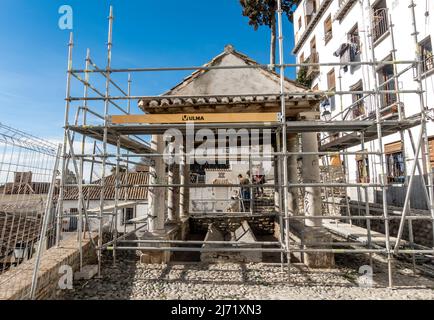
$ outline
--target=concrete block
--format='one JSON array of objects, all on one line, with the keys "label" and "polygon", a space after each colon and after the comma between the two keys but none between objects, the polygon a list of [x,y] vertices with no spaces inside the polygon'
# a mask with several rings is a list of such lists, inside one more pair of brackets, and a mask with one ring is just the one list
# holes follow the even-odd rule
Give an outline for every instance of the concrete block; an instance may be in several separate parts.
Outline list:
[{"label": "concrete block", "polygon": [[83,267],[81,271],[79,271],[75,272],[74,277],[75,280],[88,280],[94,277],[98,272],[98,265],[87,265]]},{"label": "concrete block", "polygon": [[[304,261],[307,266],[311,268],[332,268],[335,262],[333,253],[317,252],[310,252],[304,254]],[[306,226],[305,228],[304,239],[305,243],[311,243],[332,242],[332,238],[329,232],[322,227],[312,227]],[[317,248],[325,248],[320,246],[306,246],[306,248],[312,249]]]},{"label": "concrete block", "polygon": [[[239,245],[240,247],[247,248],[257,248],[261,247],[256,242],[256,238],[247,221],[242,221],[240,226],[232,232],[225,232],[220,229],[214,224],[209,225],[207,234],[204,241],[224,241],[228,240],[232,241],[247,242],[248,244]],[[257,251],[245,252],[239,252],[225,251],[224,249],[218,252],[201,252],[201,261],[210,263],[227,262],[262,262],[262,253]],[[216,244],[204,244],[202,248],[224,247],[230,248],[233,246],[229,244],[220,245]]]},{"label": "concrete block", "polygon": [[[165,229],[157,232],[151,232],[145,231],[136,233],[137,238],[141,240],[173,240],[177,239],[179,232],[179,226],[177,225],[169,224],[165,226]],[[158,264],[162,263],[164,264],[169,262],[171,258],[172,253],[168,251],[138,250],[138,254],[140,257],[140,262],[144,264]],[[150,243],[146,246],[153,247],[163,247],[170,246],[170,244]]]}]

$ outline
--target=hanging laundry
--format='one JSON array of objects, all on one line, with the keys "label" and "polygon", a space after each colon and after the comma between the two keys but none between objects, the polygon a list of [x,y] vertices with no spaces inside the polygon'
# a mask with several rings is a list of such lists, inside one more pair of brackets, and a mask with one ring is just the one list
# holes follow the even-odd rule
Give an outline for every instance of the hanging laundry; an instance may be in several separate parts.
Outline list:
[{"label": "hanging laundry", "polygon": [[[351,61],[351,54],[350,49],[351,47],[349,43],[342,43],[338,50],[334,52],[334,56],[339,57],[340,57],[340,62],[345,64],[346,63]],[[347,72],[348,69],[348,65],[345,65],[341,68],[345,71],[343,72]]]}]

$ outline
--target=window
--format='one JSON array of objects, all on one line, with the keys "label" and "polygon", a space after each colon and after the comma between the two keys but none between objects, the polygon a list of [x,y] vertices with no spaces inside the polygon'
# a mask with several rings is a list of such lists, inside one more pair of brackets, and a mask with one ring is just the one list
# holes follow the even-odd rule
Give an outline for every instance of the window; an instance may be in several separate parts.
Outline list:
[{"label": "window", "polygon": [[130,220],[135,218],[135,211],[133,207],[123,208],[122,221],[122,225],[129,224],[131,224]]},{"label": "window", "polygon": [[305,20],[306,26],[308,26],[311,20],[315,15],[317,10],[317,0],[306,0],[304,4]]},{"label": "window", "polygon": [[361,50],[360,39],[358,28],[358,25],[356,24],[347,35],[348,39],[348,43],[350,44],[350,61],[356,61],[356,57],[360,54]]},{"label": "window", "polygon": [[[310,41],[310,50],[309,63],[318,63],[319,61],[319,57],[318,53],[316,49],[316,39],[314,35]],[[319,75],[320,70],[319,66],[308,66],[307,71],[307,77],[311,79],[313,79]]]},{"label": "window", "polygon": [[299,57],[299,63],[303,63],[305,61],[304,54],[305,53],[301,53]]},{"label": "window", "polygon": [[[352,118],[355,119],[361,116],[365,115],[364,101],[360,99],[364,98],[362,93],[355,93],[353,94],[352,95],[352,106],[351,110]],[[363,91],[363,83],[361,79],[357,83],[350,87],[351,92],[352,91]]]},{"label": "window", "polygon": [[434,63],[432,45],[430,37],[427,37],[426,39],[419,43],[420,53],[421,53],[422,65],[422,72],[424,73],[434,69]]},{"label": "window", "polygon": [[300,30],[302,26],[302,21],[301,17],[299,17],[298,22],[298,30]]},{"label": "window", "polygon": [[386,156],[387,176],[387,182],[390,183],[396,182],[397,183],[403,183],[405,178],[404,173],[404,159],[402,151],[402,145],[401,141],[391,143],[385,145],[384,150]]},{"label": "window", "polygon": [[338,167],[342,166],[342,162],[340,158],[339,154],[335,154],[337,155],[332,155],[330,161],[330,165],[333,166]]},{"label": "window", "polygon": [[429,136],[428,142],[429,146],[429,150],[430,160],[431,168],[434,168],[434,136],[430,137]]},{"label": "window", "polygon": [[[370,182],[369,173],[369,160],[367,156],[368,155],[358,155],[356,156],[357,170],[357,182],[360,183],[368,183]],[[362,150],[365,151],[367,150]]]},{"label": "window", "polygon": [[387,32],[389,27],[388,22],[386,1],[385,0],[381,0],[376,3],[372,6],[373,11],[372,18],[372,32],[373,40],[374,42],[378,40],[381,36]]},{"label": "window", "polygon": [[[336,87],[335,80],[335,75],[334,68],[333,68],[327,73],[327,77],[328,89],[330,91],[334,91]],[[334,111],[336,107],[335,98],[335,97],[333,94],[329,99],[330,107],[331,111]]]},{"label": "window", "polygon": [[310,44],[311,54],[314,52],[316,52],[316,39],[314,35],[313,37],[310,41]]},{"label": "window", "polygon": [[335,90],[336,85],[335,84],[335,75],[334,68],[332,68],[327,74],[327,76],[328,90],[333,91],[331,90]]},{"label": "window", "polygon": [[63,221],[63,223],[62,230],[66,232],[72,232],[77,230],[78,218],[76,215],[78,215],[78,208],[70,208],[69,210],[69,214],[65,214]]},{"label": "window", "polygon": [[358,28],[358,27],[357,23],[348,33],[347,38],[348,36],[348,41],[350,44],[354,44],[357,48],[360,48],[360,40]]},{"label": "window", "polygon": [[327,44],[332,38],[332,19],[330,14],[324,22],[324,35],[325,44]]},{"label": "window", "polygon": [[[395,86],[393,65],[389,64],[390,65],[385,65],[381,67],[377,70],[378,79],[379,83],[379,90],[388,90],[392,91],[396,89]],[[381,107],[384,108],[390,106],[396,102],[397,98],[395,93],[382,93],[381,96]],[[389,58],[385,60],[391,60],[390,56]]]},{"label": "window", "polygon": [[221,163],[223,164],[218,163],[212,164],[207,163],[203,164],[193,163],[195,164],[190,165],[190,182],[193,184],[204,184],[206,179],[206,174],[205,170],[207,169],[218,170],[229,170],[230,168],[229,159],[226,158],[226,163]]}]

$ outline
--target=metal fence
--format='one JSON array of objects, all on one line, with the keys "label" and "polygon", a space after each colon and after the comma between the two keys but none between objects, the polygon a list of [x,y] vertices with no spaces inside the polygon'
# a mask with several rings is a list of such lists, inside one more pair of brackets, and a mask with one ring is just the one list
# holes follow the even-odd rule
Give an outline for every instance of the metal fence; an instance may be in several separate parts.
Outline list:
[{"label": "metal fence", "polygon": [[57,172],[58,158],[60,149],[54,144],[0,123],[0,298],[8,296],[17,292],[16,298],[28,298],[30,293],[28,285],[34,269],[34,263],[39,253],[53,245],[55,240],[55,218],[53,202],[53,195],[57,189],[55,184]]}]

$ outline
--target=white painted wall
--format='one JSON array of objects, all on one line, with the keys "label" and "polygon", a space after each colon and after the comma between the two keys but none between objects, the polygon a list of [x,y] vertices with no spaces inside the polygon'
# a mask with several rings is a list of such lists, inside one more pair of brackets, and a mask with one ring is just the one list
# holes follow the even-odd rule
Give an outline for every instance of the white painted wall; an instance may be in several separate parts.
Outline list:
[{"label": "white painted wall", "polygon": [[[135,218],[142,217],[147,217],[147,200],[138,202],[134,207],[135,209]],[[70,212],[70,208],[78,208],[78,202],[75,200],[65,200],[63,206],[65,212]],[[122,223],[122,209],[119,209],[118,212],[117,224],[117,228],[118,232],[125,232],[125,227]],[[98,229],[99,224],[98,219],[90,218],[90,229],[93,231],[99,230]],[[89,209],[97,209],[101,206],[99,200],[91,200],[89,203]],[[134,229],[134,225],[130,224],[126,224],[126,231],[128,232]],[[104,202],[105,207],[106,206],[114,205],[114,200],[108,200]],[[104,225],[111,222],[108,217],[104,219]],[[123,202],[121,201],[118,203],[120,204]]]},{"label": "white painted wall", "polygon": [[[230,200],[235,190],[239,192],[239,187],[207,187],[205,188],[194,188],[190,189],[190,210],[193,212],[207,212],[211,213],[222,212],[226,212],[230,205],[230,201],[217,201],[220,200]],[[239,184],[238,175],[241,174],[246,178],[246,173],[249,169],[249,165],[248,161],[229,161],[230,169],[226,170],[206,170],[205,184],[214,184],[219,179],[227,179],[229,184]],[[272,180],[274,176],[274,169],[271,161],[264,161],[256,160],[252,162],[252,174],[254,174],[256,169],[261,168],[260,170],[265,174],[267,181]]]},{"label": "white painted wall", "polygon": [[[359,31],[362,52],[361,61],[372,61],[372,53],[368,36],[370,21],[370,7],[375,1],[359,0],[341,21],[332,21],[333,37],[326,45],[324,41],[324,21],[330,13],[333,18],[339,8],[339,0],[334,0],[323,14],[320,20],[296,55],[298,63],[303,52],[305,60],[310,54],[310,41],[315,35],[319,62],[339,62],[340,58],[333,55],[342,42],[346,42],[347,34],[357,22]],[[415,60],[417,47],[412,36],[413,30],[411,12],[409,8],[410,0],[385,0],[394,25],[393,33],[395,40],[396,60]],[[362,66],[350,68],[345,72],[336,66],[335,70],[336,80],[336,90],[349,90],[351,86],[361,79],[365,90],[372,90],[376,87],[371,66]],[[419,43],[429,35],[433,44],[434,39],[434,1],[414,0],[415,4],[417,30]],[[410,116],[421,111],[418,94],[401,94],[400,99],[404,106],[406,116]],[[304,31],[305,5],[307,0],[303,0],[294,13],[295,32],[296,42]],[[374,47],[376,60],[382,60],[392,52],[392,38],[390,34]],[[434,108],[434,78],[432,73],[424,77],[423,88],[426,92],[424,96],[428,108]],[[417,89],[417,84],[414,80],[413,71],[409,70],[399,78],[399,88],[407,90]],[[332,67],[322,66],[318,77],[313,81],[312,86],[318,85],[319,90],[328,90],[327,74]],[[380,169],[378,157],[369,156],[371,182],[379,182]],[[332,117],[352,104],[351,94],[340,97],[336,95],[336,108],[332,113]],[[410,142],[409,136],[405,133],[404,140],[407,163],[407,168],[411,168],[414,157]],[[356,160],[354,156],[348,156],[350,182],[356,182],[357,178]],[[401,134],[397,133],[383,138],[383,145],[401,140]],[[379,150],[378,140],[366,144],[366,149],[372,151]],[[428,136],[434,136],[434,125],[431,121],[427,123]],[[373,110],[373,100],[368,98],[365,102],[365,109]],[[349,190],[351,198],[357,199],[357,193],[355,188]],[[411,130],[416,141],[420,128],[416,127]],[[303,23],[302,29],[298,30],[298,20],[300,16]],[[409,65],[397,65],[398,73]],[[360,145],[349,150],[354,151],[361,150]],[[369,199],[373,201],[373,190],[370,190]],[[341,74],[341,80],[337,77]],[[427,10],[429,15],[425,16]]]}]

